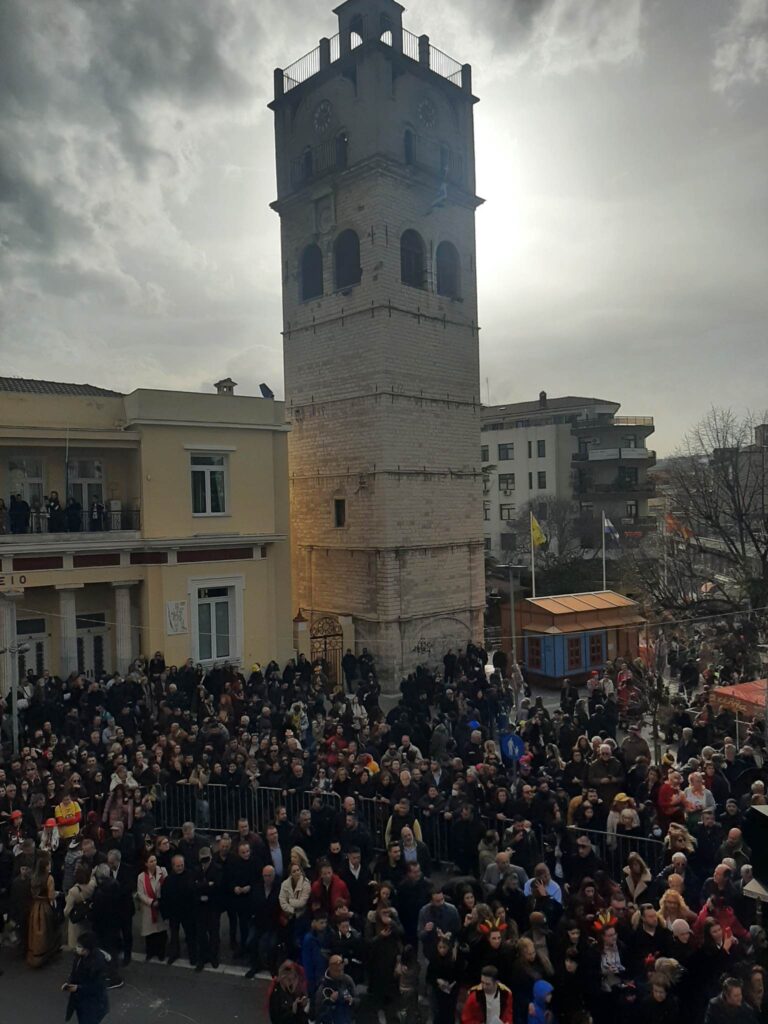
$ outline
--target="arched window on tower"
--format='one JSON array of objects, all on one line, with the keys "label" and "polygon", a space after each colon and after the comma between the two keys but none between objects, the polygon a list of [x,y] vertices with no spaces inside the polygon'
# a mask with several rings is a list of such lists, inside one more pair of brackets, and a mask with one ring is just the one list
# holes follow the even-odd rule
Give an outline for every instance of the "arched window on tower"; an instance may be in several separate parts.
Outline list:
[{"label": "arched window on tower", "polygon": [[404,160],[407,165],[412,165],[414,162],[414,132],[409,128],[407,128],[404,133]]},{"label": "arched window on tower", "polygon": [[401,279],[403,283],[412,287],[423,289],[426,287],[426,251],[424,242],[420,235],[414,230],[410,229],[405,231],[401,237]]},{"label": "arched window on tower", "polygon": [[352,19],[350,26],[350,50],[353,50],[363,44],[364,28],[362,17],[358,16]]},{"label": "arched window on tower", "polygon": [[380,41],[386,45],[391,46],[393,45],[393,37],[391,29],[387,29],[381,34]]},{"label": "arched window on tower", "polygon": [[461,286],[461,271],[459,254],[456,248],[452,243],[444,241],[439,244],[436,253],[436,290],[439,295],[455,299],[460,298]]},{"label": "arched window on tower", "polygon": [[323,283],[323,264],[321,248],[315,244],[310,244],[304,250],[301,257],[300,274],[301,301],[306,301],[323,295],[324,288]]},{"label": "arched window on tower", "polygon": [[362,276],[362,269],[360,263],[360,245],[357,233],[353,230],[347,229],[337,236],[334,245],[335,280],[335,290],[341,290],[359,284]]},{"label": "arched window on tower", "polygon": [[346,131],[341,131],[336,138],[336,165],[337,169],[346,169],[348,165],[348,150],[349,138]]}]

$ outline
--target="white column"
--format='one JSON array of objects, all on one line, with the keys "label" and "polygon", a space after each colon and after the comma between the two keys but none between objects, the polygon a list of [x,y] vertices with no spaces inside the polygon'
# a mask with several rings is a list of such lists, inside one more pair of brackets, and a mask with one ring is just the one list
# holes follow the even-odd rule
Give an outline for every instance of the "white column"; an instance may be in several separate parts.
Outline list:
[{"label": "white column", "polygon": [[135,581],[120,581],[112,584],[115,597],[115,621],[116,625],[115,642],[116,670],[121,673],[127,673],[133,658],[132,631],[132,618],[130,588],[135,585]]},{"label": "white column", "polygon": [[77,648],[76,601],[77,590],[82,587],[57,587],[59,598],[59,607],[61,639],[60,649],[61,669],[64,679],[78,667]]},{"label": "white column", "polygon": [[0,657],[0,693],[6,697],[12,686],[13,676],[18,673],[17,653],[8,649],[15,646],[17,638],[16,629],[16,602],[20,595],[8,595],[0,594],[0,651],[5,651]]}]

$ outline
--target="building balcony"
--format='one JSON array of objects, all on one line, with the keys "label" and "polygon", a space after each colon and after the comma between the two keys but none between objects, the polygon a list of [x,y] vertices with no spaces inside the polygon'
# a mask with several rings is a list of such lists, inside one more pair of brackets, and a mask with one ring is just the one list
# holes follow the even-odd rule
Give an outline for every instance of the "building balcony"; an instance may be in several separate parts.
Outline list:
[{"label": "building balcony", "polygon": [[580,496],[595,495],[615,495],[622,498],[625,496],[646,498],[655,496],[655,484],[651,481],[642,481],[632,482],[619,478],[611,482],[601,482],[597,483],[589,480],[576,481],[574,488],[575,493]]},{"label": "building balcony", "polygon": [[0,534],[0,547],[5,549],[22,548],[26,550],[37,548],[48,550],[59,547],[67,547],[91,544],[105,539],[105,535],[119,535],[124,539],[141,534],[141,513],[139,508],[122,508],[120,502],[113,502],[103,511],[78,510],[72,513],[64,510],[53,516],[47,512],[30,511],[22,517],[9,517],[4,527],[7,532]]},{"label": "building balcony", "polygon": [[653,433],[655,429],[653,416],[615,416],[608,414],[604,414],[596,416],[580,418],[572,424],[572,433],[581,435],[585,432],[599,432],[603,430],[610,431],[615,429],[624,431],[629,430],[637,431],[639,435],[644,437]]},{"label": "building balcony", "polygon": [[588,462],[625,461],[634,462],[645,461],[648,467],[656,465],[656,451],[645,448],[632,447],[616,448],[610,448],[590,447],[588,451],[573,453],[572,462]]}]

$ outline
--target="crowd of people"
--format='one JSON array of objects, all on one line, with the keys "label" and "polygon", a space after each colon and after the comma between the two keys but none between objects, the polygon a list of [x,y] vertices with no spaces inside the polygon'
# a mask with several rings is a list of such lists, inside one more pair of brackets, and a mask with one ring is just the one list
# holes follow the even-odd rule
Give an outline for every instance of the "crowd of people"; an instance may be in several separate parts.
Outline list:
[{"label": "crowd of people", "polygon": [[[119,987],[135,953],[170,964],[183,956],[198,972],[232,958],[250,979],[266,970],[272,979],[267,1004],[272,1024],[349,1024],[370,1010],[380,1021],[432,1019],[433,1024],[608,1024],[613,1021],[757,1024],[768,1020],[765,986],[768,942],[748,890],[765,791],[765,723],[755,720],[737,744],[732,717],[711,707],[705,666],[674,665],[661,748],[652,752],[640,721],[620,729],[622,692],[656,685],[644,663],[616,660],[578,685],[565,680],[558,708],[533,697],[520,667],[472,645],[446,655],[440,672],[421,667],[401,683],[399,699],[385,713],[372,657],[347,652],[338,684],[322,662],[254,665],[247,674],[232,666],[167,665],[159,651],[126,674],[95,680],[29,674],[20,692],[21,751],[5,754],[0,774],[0,902],[7,936],[32,969],[41,967],[65,947],[77,953],[66,991],[82,1023],[104,1019],[107,987]],[[225,792],[228,818],[211,825],[197,810],[212,803],[215,791]],[[509,760],[504,736],[514,730],[523,742],[523,756]],[[189,813],[178,829],[165,827],[169,803]],[[244,804],[240,795],[267,793],[270,799]],[[257,821],[242,814],[243,806],[258,807]],[[12,709],[3,705],[3,733]]]},{"label": "crowd of people", "polygon": [[8,504],[0,497],[0,534],[53,533],[91,531],[101,532],[107,529],[109,524],[105,504],[96,498],[85,509],[75,497],[70,495],[63,505],[56,490],[52,490],[49,495],[31,497],[29,501],[20,493],[11,495]]}]

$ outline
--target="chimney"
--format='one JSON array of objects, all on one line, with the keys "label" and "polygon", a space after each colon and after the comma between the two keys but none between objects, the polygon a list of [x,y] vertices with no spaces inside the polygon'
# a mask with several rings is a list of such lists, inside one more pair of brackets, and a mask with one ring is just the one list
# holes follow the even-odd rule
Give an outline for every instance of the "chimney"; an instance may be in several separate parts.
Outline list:
[{"label": "chimney", "polygon": [[547,395],[545,391],[541,391],[539,394],[539,407],[543,409],[547,407]]},{"label": "chimney", "polygon": [[238,384],[228,377],[215,383],[216,390],[218,395],[234,396],[234,390],[237,385]]},{"label": "chimney", "polygon": [[760,447],[764,447],[768,446],[768,424],[760,424],[755,427],[755,444]]}]

